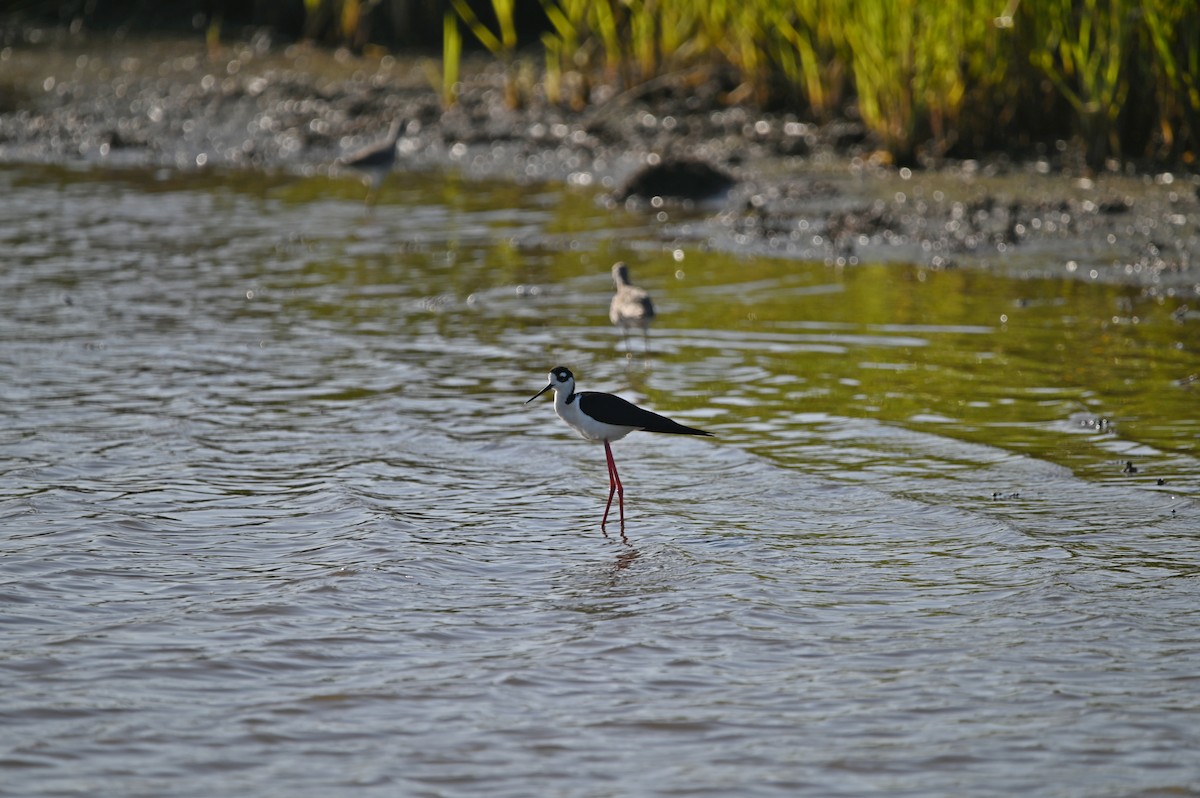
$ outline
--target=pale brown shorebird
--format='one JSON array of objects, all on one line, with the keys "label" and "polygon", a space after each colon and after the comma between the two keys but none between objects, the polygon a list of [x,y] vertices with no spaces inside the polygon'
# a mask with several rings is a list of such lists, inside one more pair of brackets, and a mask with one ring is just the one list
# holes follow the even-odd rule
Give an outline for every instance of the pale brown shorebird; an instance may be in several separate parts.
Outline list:
[{"label": "pale brown shorebird", "polygon": [[626,346],[627,358],[632,356],[627,332],[632,328],[640,328],[643,335],[644,351],[648,351],[648,328],[656,316],[653,304],[649,295],[644,289],[631,285],[627,263],[617,261],[612,268],[612,275],[615,291],[610,304],[609,320],[622,330]]},{"label": "pale brown shorebird", "polygon": [[397,160],[397,144],[404,126],[403,120],[396,120],[392,124],[385,140],[363,148],[337,160],[336,165],[339,170],[350,170],[358,173],[368,188],[366,203],[369,208],[373,204],[384,181],[394,167]]}]

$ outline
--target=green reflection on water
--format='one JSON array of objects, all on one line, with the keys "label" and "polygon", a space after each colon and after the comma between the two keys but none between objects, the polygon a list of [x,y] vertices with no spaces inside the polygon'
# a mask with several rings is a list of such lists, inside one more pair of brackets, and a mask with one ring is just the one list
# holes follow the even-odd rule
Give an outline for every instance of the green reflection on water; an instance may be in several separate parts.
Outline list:
[{"label": "green reflection on water", "polygon": [[1196,320],[1174,317],[1181,303],[1145,295],[1141,288],[1050,279],[1012,279],[973,269],[934,271],[913,265],[869,264],[838,269],[816,264],[706,254],[688,257],[687,278],[698,296],[672,324],[741,332],[756,345],[742,350],[743,365],[762,372],[753,385],[734,381],[713,388],[713,396],[750,394],[755,401],[730,405],[731,412],[749,420],[769,422],[771,414],[800,412],[830,416],[867,417],[1020,452],[1076,468],[1111,465],[1115,453],[1101,444],[1118,431],[1121,439],[1193,458],[1198,451],[1197,385],[1188,381],[1200,371],[1196,347]]},{"label": "green reflection on water", "polygon": [[[391,202],[448,208],[445,237],[376,264],[364,282],[393,280],[389,262],[403,260],[408,290],[429,296],[445,294],[460,298],[503,285],[537,285],[555,297],[544,314],[515,314],[503,319],[452,309],[437,318],[438,331],[490,340],[500,323],[510,331],[594,325],[597,356],[618,359],[606,318],[607,266],[619,258],[631,263],[636,281],[652,290],[660,309],[662,334],[671,342],[653,360],[696,370],[701,363],[723,364],[700,375],[693,391],[721,410],[720,425],[745,428],[738,436],[747,444],[810,418],[862,417],[1013,451],[1102,476],[1118,475],[1122,458],[1196,457],[1200,424],[1194,375],[1200,374],[1196,317],[1175,317],[1183,303],[1130,286],[1065,279],[1019,279],[979,269],[934,270],[916,265],[871,263],[842,268],[770,257],[749,257],[682,243],[678,262],[659,228],[637,214],[606,209],[585,193],[429,174],[402,176],[391,189]],[[633,372],[629,383],[665,412],[686,403]],[[362,267],[372,259],[339,257],[314,267],[334,273]],[[290,190],[322,192],[328,187],[310,180]],[[535,232],[524,229],[530,213],[539,216]],[[522,222],[497,212],[516,211]]]},{"label": "green reflection on water", "polygon": [[[662,314],[654,335],[661,343],[642,377],[629,380],[657,409],[668,412],[710,406],[725,435],[782,460],[793,455],[769,446],[780,431],[812,430],[821,418],[865,418],[1025,454],[1103,477],[1118,475],[1121,460],[1159,461],[1144,477],[1185,469],[1194,484],[1200,420],[1197,313],[1179,313],[1185,302],[1151,294],[1138,287],[1064,279],[1016,279],[980,269],[932,270],[914,265],[870,263],[848,267],[716,251],[705,244],[703,215],[694,216],[695,239],[677,245],[643,214],[605,208],[588,193],[431,173],[395,175],[371,215],[361,208],[361,188],[353,181],[273,175],[82,170],[45,167],[13,185],[101,181],[150,192],[185,190],[213,193],[212,214],[244,214],[243,201],[261,209],[261,262],[246,262],[247,284],[261,289],[261,298],[238,312],[267,314],[285,328],[302,317],[341,325],[360,335],[435,334],[469,347],[542,330],[600,362],[621,362],[607,319],[608,267],[616,258],[630,262],[636,281],[650,289]],[[653,370],[672,365],[691,383],[665,389]],[[227,232],[217,217],[211,231],[214,245],[254,231]],[[541,288],[542,300],[512,299],[515,287]],[[430,222],[405,227],[396,219],[428,212]],[[549,363],[538,363],[530,385],[535,389]],[[522,367],[540,360],[524,352]]]}]

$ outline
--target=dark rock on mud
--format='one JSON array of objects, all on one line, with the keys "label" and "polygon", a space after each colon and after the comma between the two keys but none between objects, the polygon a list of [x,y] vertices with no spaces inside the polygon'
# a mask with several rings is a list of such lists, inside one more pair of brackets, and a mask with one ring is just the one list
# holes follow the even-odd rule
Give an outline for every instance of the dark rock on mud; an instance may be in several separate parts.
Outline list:
[{"label": "dark rock on mud", "polygon": [[657,197],[687,200],[706,200],[724,194],[737,183],[731,175],[707,162],[691,158],[670,158],[655,160],[634,174],[616,194],[617,199],[624,201],[634,197],[649,199]]}]

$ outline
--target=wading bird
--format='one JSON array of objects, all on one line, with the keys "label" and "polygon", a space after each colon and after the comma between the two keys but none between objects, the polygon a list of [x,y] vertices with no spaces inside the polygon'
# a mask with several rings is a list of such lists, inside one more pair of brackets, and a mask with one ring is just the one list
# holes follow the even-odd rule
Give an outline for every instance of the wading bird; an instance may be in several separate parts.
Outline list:
[{"label": "wading bird", "polygon": [[358,173],[368,188],[366,203],[368,207],[372,206],[384,181],[395,165],[397,158],[397,144],[404,125],[403,120],[395,120],[392,124],[385,140],[363,148],[336,161],[336,167],[341,170],[348,170]]},{"label": "wading bird", "polygon": [[554,390],[555,410],[558,416],[587,440],[604,444],[610,482],[610,491],[601,525],[604,533],[614,493],[618,496],[622,537],[624,533],[623,489],[609,444],[637,430],[661,433],[712,436],[709,432],[685,426],[663,416],[641,408],[614,394],[589,391],[575,392],[575,376],[570,370],[560,366],[549,372],[549,384],[524,403],[533,401],[549,390]]},{"label": "wading bird", "polygon": [[656,314],[650,297],[644,289],[631,285],[627,263],[617,261],[612,268],[612,276],[616,293],[611,299],[609,316],[611,322],[622,330],[626,346],[627,356],[632,357],[628,335],[629,330],[636,327],[642,330],[644,345],[644,351],[648,351],[648,329]]}]

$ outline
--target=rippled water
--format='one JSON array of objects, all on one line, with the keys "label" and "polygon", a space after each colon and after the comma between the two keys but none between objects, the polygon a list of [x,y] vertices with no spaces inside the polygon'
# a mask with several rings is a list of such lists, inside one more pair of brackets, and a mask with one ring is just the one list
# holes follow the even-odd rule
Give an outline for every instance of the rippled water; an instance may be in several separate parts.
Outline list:
[{"label": "rippled water", "polygon": [[[0,170],[0,529],[0,795],[864,795],[1187,795],[1200,793],[1200,548],[1196,313],[1125,287],[871,264],[845,269],[674,246],[641,218],[604,210],[577,192],[405,175],[368,217],[355,184],[265,177],[11,167]],[[557,364],[572,366],[584,388],[613,390],[718,435],[706,440],[635,434],[613,447],[627,491],[628,544],[598,530],[607,484],[602,449],[573,437],[546,402],[523,405]],[[629,358],[607,321],[608,265],[623,257],[662,312],[649,355]]]}]

